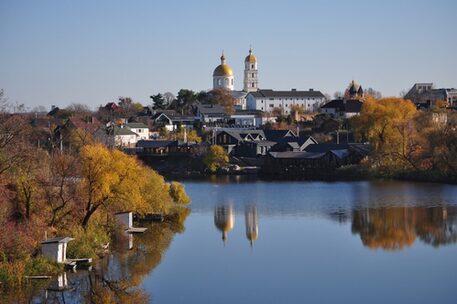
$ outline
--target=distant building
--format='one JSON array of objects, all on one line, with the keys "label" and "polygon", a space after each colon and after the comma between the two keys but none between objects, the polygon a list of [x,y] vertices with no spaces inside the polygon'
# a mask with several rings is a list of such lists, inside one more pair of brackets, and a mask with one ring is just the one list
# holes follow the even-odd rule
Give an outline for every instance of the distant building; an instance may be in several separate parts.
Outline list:
[{"label": "distant building", "polygon": [[272,113],[271,112],[276,109],[280,109],[283,114],[287,115],[291,114],[293,107],[296,106],[302,107],[304,111],[314,112],[318,111],[319,107],[325,100],[325,96],[319,91],[315,91],[311,89],[307,91],[298,91],[295,89],[288,91],[276,91],[268,89],[262,89],[257,91],[248,93],[247,98],[246,96],[248,110],[258,110]]},{"label": "distant building", "polygon": [[46,240],[41,242],[41,249],[42,255],[54,262],[61,263],[65,263],[66,259],[67,246],[68,242],[74,240],[73,238],[69,237],[58,237]]},{"label": "distant building", "polygon": [[364,96],[364,92],[361,85],[356,83],[354,80],[352,80],[345,92],[344,97],[344,99],[348,100],[351,99],[362,99]]},{"label": "distant building", "polygon": [[447,102],[448,106],[453,107],[457,107],[457,89],[453,88],[445,88],[433,89],[433,83],[417,83],[413,85],[413,86],[404,97],[404,98],[412,101],[419,108],[429,108],[435,106],[438,101],[442,101]]},{"label": "distant building", "polygon": [[345,91],[343,98],[332,100],[320,107],[319,112],[334,118],[349,118],[356,115],[359,115],[363,104],[364,92],[361,85],[352,80]]},{"label": "distant building", "polygon": [[320,113],[336,118],[349,118],[356,115],[360,114],[362,108],[363,102],[359,100],[355,100],[351,99],[350,100],[340,99],[336,99],[338,100],[333,100],[327,103],[320,108]]},{"label": "distant building", "polygon": [[130,122],[132,123],[129,123],[125,124],[125,127],[129,128],[131,131],[137,134],[137,140],[142,140],[149,139],[149,127],[146,125],[142,123]]}]

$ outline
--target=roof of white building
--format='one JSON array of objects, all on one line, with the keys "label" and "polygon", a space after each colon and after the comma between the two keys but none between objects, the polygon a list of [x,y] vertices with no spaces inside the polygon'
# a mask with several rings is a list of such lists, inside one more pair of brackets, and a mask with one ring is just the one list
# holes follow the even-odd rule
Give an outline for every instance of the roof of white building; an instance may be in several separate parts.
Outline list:
[{"label": "roof of white building", "polygon": [[311,98],[313,97],[322,98],[326,97],[319,91],[312,90],[304,91],[291,90],[289,91],[276,91],[268,89],[262,89],[255,92],[248,93],[251,94],[257,98],[263,98],[261,97],[268,98]]}]

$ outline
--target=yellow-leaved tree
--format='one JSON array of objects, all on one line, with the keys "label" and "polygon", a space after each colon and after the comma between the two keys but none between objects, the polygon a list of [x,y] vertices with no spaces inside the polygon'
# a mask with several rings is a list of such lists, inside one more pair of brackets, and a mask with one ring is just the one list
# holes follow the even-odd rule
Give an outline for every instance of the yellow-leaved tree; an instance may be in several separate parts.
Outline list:
[{"label": "yellow-leaved tree", "polygon": [[110,150],[100,144],[96,144],[83,147],[80,154],[82,169],[82,192],[84,208],[81,223],[82,227],[86,227],[92,215],[101,208],[109,212],[123,211],[128,210],[138,213],[157,212],[165,212],[172,200],[168,192],[168,188],[163,178],[154,171],[142,165],[136,158],[127,155],[117,150]]},{"label": "yellow-leaved tree", "polygon": [[413,119],[417,113],[415,105],[410,101],[399,98],[384,98],[377,100],[369,96],[362,106],[362,110],[359,116],[352,119],[353,128],[357,137],[361,140],[370,142],[373,149],[373,157],[375,165],[388,169],[395,169],[416,168],[413,159],[414,155],[417,150],[417,145],[415,141],[417,134]]},{"label": "yellow-leaved tree", "polygon": [[214,173],[220,168],[228,164],[229,160],[229,158],[226,152],[222,146],[216,145],[212,145],[209,150],[209,151],[203,160],[208,169],[213,173]]}]

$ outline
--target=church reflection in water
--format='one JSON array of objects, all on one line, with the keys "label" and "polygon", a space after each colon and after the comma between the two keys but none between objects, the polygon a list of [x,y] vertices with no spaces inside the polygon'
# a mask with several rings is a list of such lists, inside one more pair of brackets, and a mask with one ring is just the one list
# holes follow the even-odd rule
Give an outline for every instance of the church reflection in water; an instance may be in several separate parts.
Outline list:
[{"label": "church reflection in water", "polygon": [[254,242],[257,240],[258,236],[258,216],[257,209],[255,205],[249,205],[251,206],[246,206],[245,211],[245,220],[246,232],[246,236],[250,243],[251,247],[252,247]]},{"label": "church reflection in water", "polygon": [[[234,208],[232,204],[220,204],[215,206],[214,213],[214,223],[217,229],[222,232],[222,239],[225,243],[227,241],[228,233],[233,230],[235,223],[235,212]],[[258,224],[258,214],[257,209],[255,205],[247,205],[245,208],[245,222],[246,236],[250,243],[251,247],[258,238],[259,229]]]},{"label": "church reflection in water", "polygon": [[221,204],[223,205],[218,205],[215,207],[214,216],[214,221],[216,228],[222,232],[222,239],[224,243],[226,242],[228,233],[234,228],[235,220],[235,213],[232,205],[230,204]]},{"label": "church reflection in water", "polygon": [[[436,247],[457,242],[457,206],[411,207],[401,207],[397,207],[355,208],[351,210],[340,210],[324,215],[342,224],[346,223],[351,224],[352,233],[360,236],[363,245],[371,249],[394,250],[401,250],[412,245],[418,240],[426,244]],[[222,240],[226,243],[229,233],[234,229],[235,221],[235,210],[232,204],[220,204],[215,206],[214,213],[214,223],[216,227],[222,234]],[[244,212],[246,237],[252,248],[259,235],[259,217],[257,207],[253,204],[245,206]]]},{"label": "church reflection in water", "polygon": [[447,244],[455,243],[457,240],[457,207],[436,206],[431,208],[421,207],[395,207],[369,208],[357,209],[352,211],[352,233],[359,234],[363,244],[371,249],[399,250],[412,245],[418,237],[423,243],[436,247]]}]

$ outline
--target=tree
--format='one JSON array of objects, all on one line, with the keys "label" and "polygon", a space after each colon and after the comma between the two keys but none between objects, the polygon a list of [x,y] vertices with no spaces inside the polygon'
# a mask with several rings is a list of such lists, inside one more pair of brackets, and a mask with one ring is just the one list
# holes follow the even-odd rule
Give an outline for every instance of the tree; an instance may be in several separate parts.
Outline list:
[{"label": "tree", "polygon": [[169,186],[169,192],[171,197],[177,204],[184,205],[190,203],[190,198],[186,193],[184,189],[184,187],[181,183],[172,181]]},{"label": "tree", "polygon": [[223,88],[219,88],[211,91],[210,92],[207,98],[208,98],[209,103],[216,104],[223,106],[227,114],[233,114],[235,111],[234,107],[235,105],[236,99],[235,99],[230,91]]},{"label": "tree", "polygon": [[80,186],[76,177],[79,176],[79,163],[77,158],[68,154],[53,153],[49,158],[47,158],[43,165],[44,169],[42,173],[39,177],[39,185],[42,191],[42,198],[46,207],[50,211],[51,215],[48,225],[51,227],[58,226],[72,215],[76,215],[77,206],[80,196],[79,190]]},{"label": "tree", "polygon": [[170,92],[165,92],[163,95],[164,100],[166,105],[170,105],[176,98],[175,95]]},{"label": "tree", "polygon": [[92,112],[88,105],[80,103],[73,103],[64,109],[73,114],[80,114],[87,115],[92,113]]},{"label": "tree", "polygon": [[393,170],[410,167],[417,168],[412,159],[418,146],[414,143],[415,127],[412,120],[416,115],[417,111],[415,105],[409,101],[399,98],[386,98],[378,100],[368,97],[362,106],[362,110],[359,116],[352,119],[352,123],[356,135],[359,139],[368,140],[372,145],[374,152],[374,158],[378,165],[386,169]]},{"label": "tree", "polygon": [[136,158],[129,156],[118,150],[109,150],[102,145],[97,144],[83,147],[80,153],[81,163],[82,187],[81,194],[83,201],[84,208],[81,223],[82,227],[87,227],[89,221],[92,215],[102,207],[106,211],[110,213],[122,210],[129,209],[140,214],[159,210],[165,208],[163,204],[168,205],[172,202],[167,190],[166,185],[162,177],[152,170],[142,165]]},{"label": "tree", "polygon": [[175,109],[175,110],[184,114],[188,114],[191,112],[192,106],[197,100],[197,96],[192,90],[182,89],[178,92],[178,95],[171,105],[171,108]]},{"label": "tree", "polygon": [[214,146],[211,146],[208,153],[204,158],[204,162],[207,167],[210,171],[210,172],[214,173],[220,168],[228,164],[229,160],[228,154],[226,152],[222,146],[216,145],[212,145]]},{"label": "tree", "polygon": [[166,103],[164,97],[163,98],[162,94],[158,93],[157,95],[152,95],[151,97],[153,101],[153,108],[157,110],[158,109],[165,109],[166,107]]},{"label": "tree", "polygon": [[375,99],[380,99],[382,98],[382,94],[381,92],[376,90],[372,88],[367,88],[369,89],[364,90],[364,96],[366,97],[370,96]]},{"label": "tree", "polygon": [[[200,143],[202,142],[202,138],[199,136],[195,130],[190,130],[192,131],[186,131],[187,142],[191,142]],[[182,130],[177,133],[176,134],[176,138],[179,140],[184,140],[184,130]]]}]

